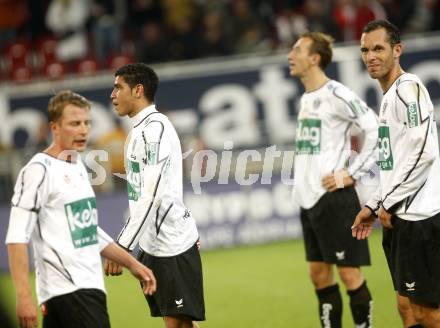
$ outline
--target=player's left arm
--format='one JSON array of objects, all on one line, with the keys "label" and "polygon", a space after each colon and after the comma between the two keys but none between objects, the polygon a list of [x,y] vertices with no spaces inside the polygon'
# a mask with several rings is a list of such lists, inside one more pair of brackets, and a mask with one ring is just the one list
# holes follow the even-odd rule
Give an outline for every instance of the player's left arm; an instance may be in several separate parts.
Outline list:
[{"label": "player's left arm", "polygon": [[378,117],[371,108],[351,91],[344,87],[334,89],[334,109],[337,115],[343,120],[356,124],[358,128],[362,131],[364,138],[363,146],[360,152],[346,169],[330,174],[324,177],[321,184],[330,192],[335,190],[353,185],[355,181],[364,175],[369,172],[374,163],[377,159],[377,151],[376,151],[378,136]]},{"label": "player's left arm", "polygon": [[406,81],[397,86],[397,92],[398,104],[396,107],[396,116],[404,127],[405,134],[402,137],[406,142],[404,149],[394,150],[397,152],[405,151],[405,155],[402,161],[394,163],[395,169],[394,180],[390,189],[385,191],[385,196],[382,202],[383,207],[386,212],[392,213],[394,208],[398,207],[405,199],[413,195],[423,186],[427,179],[433,163],[436,157],[437,145],[437,140],[431,136],[432,130],[436,128],[432,117],[433,113],[432,105],[419,84],[413,81]]},{"label": "player's left arm", "polygon": [[[102,255],[111,262],[118,264],[120,266],[126,267],[141,283],[143,287],[144,293],[148,295],[152,295],[156,290],[156,280],[154,275],[152,271],[148,268],[139,262],[132,256],[121,247],[115,243],[111,242],[104,247],[101,252]],[[107,276],[109,274],[106,272]]]}]

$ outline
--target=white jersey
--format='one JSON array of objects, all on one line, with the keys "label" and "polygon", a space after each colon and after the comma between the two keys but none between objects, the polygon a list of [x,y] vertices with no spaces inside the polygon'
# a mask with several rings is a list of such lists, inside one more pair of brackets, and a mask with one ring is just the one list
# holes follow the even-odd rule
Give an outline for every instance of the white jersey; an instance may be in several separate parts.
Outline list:
[{"label": "white jersey", "polygon": [[440,172],[439,149],[436,125],[434,119],[433,105],[430,99],[428,92],[418,77],[412,74],[404,73],[398,78],[384,95],[381,105],[379,116],[379,153],[380,187],[373,197],[367,202],[367,206],[375,212],[382,206],[386,210],[402,219],[412,221],[422,220],[431,217],[440,212]]},{"label": "white jersey", "polygon": [[95,195],[88,178],[87,172],[80,159],[73,164],[50,156],[44,153],[37,153],[20,172],[15,186],[6,241],[7,244],[14,243],[27,243],[32,240],[36,272],[37,297],[40,304],[53,297],[73,292],[79,289],[88,288],[100,289],[105,292],[100,251],[113,241],[98,225]]},{"label": "white jersey", "polygon": [[118,238],[118,244],[131,251],[138,242],[141,249],[147,253],[156,256],[173,256],[184,252],[194,245],[198,238],[198,234],[195,222],[191,214],[185,207],[183,201],[182,156],[180,141],[173,126],[166,116],[159,113],[152,104],[132,118],[133,128],[127,140],[125,148],[125,162],[128,192],[130,215]]},{"label": "white jersey", "polygon": [[[377,116],[365,103],[350,90],[342,84],[331,79],[323,86],[317,90],[305,93],[301,98],[300,109],[296,134],[296,144],[294,174],[294,193],[295,199],[299,206],[306,209],[312,208],[327,190],[321,185],[323,177],[334,172],[347,168],[350,175],[356,180],[368,172],[376,160],[375,151],[377,144]],[[364,144],[360,153],[353,160],[349,161],[351,153],[351,128],[355,124],[364,134]]]}]

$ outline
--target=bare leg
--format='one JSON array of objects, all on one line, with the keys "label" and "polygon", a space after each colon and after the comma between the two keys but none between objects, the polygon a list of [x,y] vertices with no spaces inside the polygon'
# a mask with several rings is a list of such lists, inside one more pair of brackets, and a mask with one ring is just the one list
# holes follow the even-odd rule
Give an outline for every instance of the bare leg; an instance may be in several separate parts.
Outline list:
[{"label": "bare leg", "polygon": [[417,322],[413,314],[410,302],[408,298],[400,295],[396,292],[397,304],[398,311],[402,320],[403,324],[405,328],[411,327],[417,324]]},{"label": "bare leg", "polygon": [[440,308],[432,305],[421,303],[409,298],[409,300],[413,315],[417,322],[422,325],[426,328],[440,328]]},{"label": "bare leg", "polygon": [[198,324],[190,318],[186,316],[165,316],[163,318],[165,325],[166,328],[199,328]]}]

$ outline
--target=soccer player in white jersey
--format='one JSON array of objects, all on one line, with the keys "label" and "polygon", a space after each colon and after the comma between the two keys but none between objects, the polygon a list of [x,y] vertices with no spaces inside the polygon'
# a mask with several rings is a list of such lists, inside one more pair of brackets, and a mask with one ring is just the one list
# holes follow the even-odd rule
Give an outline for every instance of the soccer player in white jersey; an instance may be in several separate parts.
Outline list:
[{"label": "soccer player in white jersey", "polygon": [[[355,181],[368,172],[374,163],[374,150],[377,144],[377,116],[357,95],[340,83],[327,77],[324,71],[332,58],[332,37],[321,33],[309,32],[302,35],[292,48],[288,56],[291,76],[298,77],[306,90],[301,99],[297,130],[294,173],[295,182],[294,189],[295,200],[299,205],[307,260],[309,264],[310,277],[314,285],[319,302],[319,315],[322,327],[340,327],[342,315],[342,298],[332,270],[335,265],[350,298],[350,305],[354,323],[360,327],[370,327],[372,323],[372,298],[359,266],[370,265],[370,258],[367,241],[355,241],[351,236],[350,227],[353,217],[360,209],[359,199],[354,187]],[[350,131],[352,126],[356,126],[363,132],[364,144],[359,154],[350,163],[351,147]]]},{"label": "soccer player in white jersey", "polygon": [[[353,236],[362,239],[370,235],[374,220],[378,216],[383,226],[383,246],[390,270],[395,290],[398,294],[398,305],[405,327],[440,327],[440,165],[438,140],[433,108],[428,91],[417,76],[403,71],[400,65],[402,50],[399,30],[386,20],[371,21],[365,26],[361,39],[361,52],[364,63],[370,76],[378,80],[384,93],[379,112],[379,153],[380,187],[356,217],[352,230]],[[415,318],[411,318],[411,311],[405,311],[408,302]]]},{"label": "soccer player in white jersey", "polygon": [[98,225],[95,195],[88,178],[87,172],[78,153],[86,148],[91,123],[90,104],[84,97],[70,91],[62,91],[51,98],[48,107],[48,113],[53,142],[45,151],[35,155],[19,173],[13,196],[8,230],[6,238],[11,273],[16,291],[16,313],[21,327],[37,327],[37,310],[30,291],[27,243],[32,239],[36,272],[37,296],[43,315],[43,328],[85,327],[110,327],[107,310],[101,259],[101,255],[128,268],[143,285],[145,293],[150,295],[155,291],[156,283],[152,272],[115,243]]},{"label": "soccer player in white jersey", "polygon": [[[116,111],[121,116],[127,116],[131,119],[133,127],[127,139],[125,147],[125,159],[130,215],[118,238],[118,244],[130,251],[139,243],[138,259],[152,269],[157,279],[158,291],[152,296],[146,296],[153,317],[163,317],[166,327],[197,327],[196,321],[205,320],[202,271],[202,266],[198,246],[198,233],[194,219],[183,203],[182,156],[179,138],[173,126],[166,116],[158,112],[154,102],[154,98],[159,82],[157,75],[151,68],[141,62],[124,66],[118,69],[115,74],[114,88],[111,94],[111,98]],[[106,262],[105,271],[115,276],[120,273],[120,267],[111,262]]]}]

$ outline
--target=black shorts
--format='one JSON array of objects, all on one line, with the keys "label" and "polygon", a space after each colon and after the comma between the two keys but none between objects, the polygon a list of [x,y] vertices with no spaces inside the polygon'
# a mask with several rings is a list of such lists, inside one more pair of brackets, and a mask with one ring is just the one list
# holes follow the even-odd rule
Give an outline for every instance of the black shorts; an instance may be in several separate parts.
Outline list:
[{"label": "black shorts", "polygon": [[394,216],[392,218],[393,229],[383,229],[383,239],[382,243],[393,281],[394,288],[400,295],[408,297],[420,302],[439,305],[440,303],[440,214],[431,218],[419,221],[407,221]]},{"label": "black shorts", "polygon": [[57,296],[50,299],[41,305],[41,309],[43,314],[43,328],[109,328],[110,324],[107,309],[106,296],[103,291],[96,289],[81,289],[71,293]]},{"label": "black shorts", "polygon": [[301,209],[300,214],[307,261],[311,261],[324,262],[341,266],[361,266],[370,265],[370,257],[367,240],[358,240],[352,237],[351,231],[351,227],[357,214],[360,210],[360,206],[357,194],[354,187],[349,187],[333,192],[326,192],[313,207],[309,209]]},{"label": "black shorts", "polygon": [[177,316],[182,315],[187,316],[196,321],[201,321],[205,320],[205,311],[203,291],[203,280],[201,259],[199,251],[196,244],[182,254],[170,257],[156,257],[148,254],[141,250],[139,251],[138,260],[152,270],[155,275],[157,282],[157,292],[151,296],[145,296],[148,302],[150,308],[151,316],[155,317],[172,316]]}]

